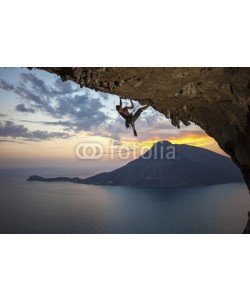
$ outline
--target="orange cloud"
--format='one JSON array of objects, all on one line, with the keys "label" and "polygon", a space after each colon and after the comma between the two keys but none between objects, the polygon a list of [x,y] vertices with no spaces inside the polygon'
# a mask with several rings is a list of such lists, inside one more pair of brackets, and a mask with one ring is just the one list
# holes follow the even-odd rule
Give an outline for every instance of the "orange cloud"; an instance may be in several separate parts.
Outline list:
[{"label": "orange cloud", "polygon": [[206,134],[202,132],[183,132],[182,134],[178,136],[174,136],[169,139],[170,142],[176,144],[186,144],[199,147],[204,147],[212,144],[215,143],[215,140]]},{"label": "orange cloud", "polygon": [[[193,146],[205,148],[221,154],[226,154],[220,148],[215,140],[204,132],[200,131],[195,132],[189,131],[182,131],[184,132],[180,132],[180,134],[167,137],[165,140],[167,140],[174,144],[187,144]],[[139,141],[131,140],[122,140],[122,144],[126,146],[132,147],[134,145],[140,149],[141,148],[151,148],[153,144],[164,139],[161,138],[156,136],[152,138]]]}]

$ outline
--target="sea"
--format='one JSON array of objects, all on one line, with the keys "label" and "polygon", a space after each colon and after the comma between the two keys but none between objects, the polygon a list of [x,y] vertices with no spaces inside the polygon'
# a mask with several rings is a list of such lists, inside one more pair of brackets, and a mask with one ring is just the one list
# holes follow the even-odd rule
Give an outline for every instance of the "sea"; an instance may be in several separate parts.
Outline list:
[{"label": "sea", "polygon": [[95,186],[60,182],[46,183],[25,181],[32,174],[50,177],[64,176],[85,178],[95,174],[92,170],[41,168],[39,169],[0,169],[0,233],[7,234],[98,234],[214,234],[242,234],[247,221],[247,213],[250,209],[250,200],[248,191],[244,183],[235,183],[193,187],[177,188],[146,188],[111,186]]}]

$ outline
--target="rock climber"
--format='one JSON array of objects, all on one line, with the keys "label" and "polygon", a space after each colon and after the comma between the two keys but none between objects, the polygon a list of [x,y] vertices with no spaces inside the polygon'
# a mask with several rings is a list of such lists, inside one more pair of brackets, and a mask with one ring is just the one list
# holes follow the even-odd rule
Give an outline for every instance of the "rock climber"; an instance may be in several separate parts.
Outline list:
[{"label": "rock climber", "polygon": [[[150,105],[150,103],[140,108],[134,113],[133,112],[135,109],[132,100],[130,100],[131,104],[131,106],[128,106],[122,107],[122,100],[120,97],[120,105],[118,105],[117,104],[116,109],[121,116],[125,119],[125,124],[126,128],[129,128],[130,126],[131,125],[133,129],[134,136],[137,136],[137,133],[135,127],[135,122],[139,117],[143,111],[147,109]],[[131,109],[133,110],[130,114],[129,109]]]}]

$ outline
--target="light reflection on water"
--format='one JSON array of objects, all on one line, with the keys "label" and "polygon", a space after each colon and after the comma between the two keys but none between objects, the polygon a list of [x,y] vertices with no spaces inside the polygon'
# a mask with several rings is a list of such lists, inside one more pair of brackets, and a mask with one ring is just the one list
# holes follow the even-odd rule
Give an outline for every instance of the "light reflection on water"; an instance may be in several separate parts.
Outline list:
[{"label": "light reflection on water", "polygon": [[[56,183],[26,182],[25,180],[29,175],[34,174],[30,170],[12,173],[12,177],[8,172],[0,172],[1,181],[0,186],[1,191],[0,210],[0,232],[5,233],[241,233],[246,223],[250,200],[246,186],[242,183],[226,184],[202,187],[161,189],[149,188],[109,187],[82,185],[67,183]],[[60,176],[60,172],[52,176]]]}]

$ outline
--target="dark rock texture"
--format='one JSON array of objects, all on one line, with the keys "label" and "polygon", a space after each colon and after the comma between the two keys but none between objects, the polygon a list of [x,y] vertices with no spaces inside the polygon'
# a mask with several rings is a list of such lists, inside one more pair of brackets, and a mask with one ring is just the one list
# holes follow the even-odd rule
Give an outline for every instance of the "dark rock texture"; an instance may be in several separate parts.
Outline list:
[{"label": "dark rock texture", "polygon": [[77,177],[72,178],[66,177],[60,177],[50,178],[46,178],[36,175],[32,175],[26,180],[28,181],[32,181],[49,182],[62,182],[79,183],[84,183],[84,180]]},{"label": "dark rock texture", "polygon": [[47,68],[41,68],[50,72],[58,74],[63,80],[72,80],[84,86],[101,91],[116,94],[122,97],[137,100],[142,104],[150,100],[152,101],[152,106],[167,117],[171,119],[173,125],[179,127],[179,123],[182,122],[187,126],[190,120],[205,130],[207,134],[214,138],[225,152],[230,155],[236,165],[240,168],[250,192],[250,68],[227,67],[225,68],[157,68],[153,67],[145,68],[96,67],[96,68],[87,67],[71,68],[49,67]]}]

